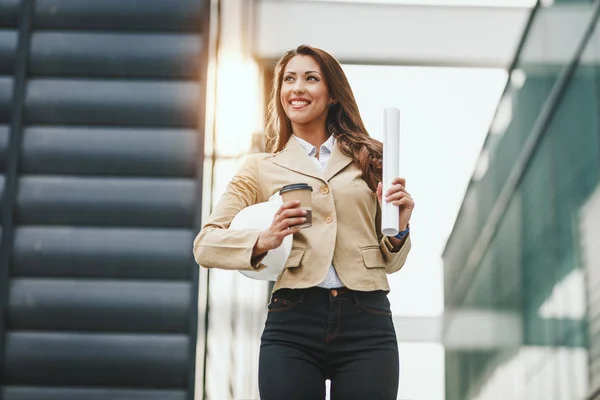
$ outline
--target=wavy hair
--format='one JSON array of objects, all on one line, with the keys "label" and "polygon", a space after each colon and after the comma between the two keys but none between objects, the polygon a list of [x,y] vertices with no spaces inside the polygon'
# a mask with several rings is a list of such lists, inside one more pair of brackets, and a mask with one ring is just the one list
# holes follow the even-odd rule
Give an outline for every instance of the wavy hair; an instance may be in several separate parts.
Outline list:
[{"label": "wavy hair", "polygon": [[292,125],[281,104],[281,90],[285,68],[289,61],[297,55],[311,56],[319,65],[329,91],[330,95],[335,101],[329,108],[326,120],[326,130],[335,137],[342,153],[351,158],[362,171],[362,177],[372,191],[376,191],[377,185],[382,179],[382,160],[383,146],[381,142],[370,137],[364,126],[354,95],[344,72],[337,60],[325,51],[306,45],[302,45],[297,48],[286,52],[276,65],[270,99],[268,107],[268,115],[266,129],[266,150],[271,153],[279,152],[284,148],[292,134]]}]

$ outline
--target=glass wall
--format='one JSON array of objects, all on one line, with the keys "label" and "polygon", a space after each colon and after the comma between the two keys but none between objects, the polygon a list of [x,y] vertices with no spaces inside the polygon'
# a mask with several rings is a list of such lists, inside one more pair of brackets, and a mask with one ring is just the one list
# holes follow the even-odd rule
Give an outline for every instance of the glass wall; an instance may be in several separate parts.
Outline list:
[{"label": "glass wall", "polygon": [[536,8],[463,204],[444,253],[445,273],[445,291],[446,399],[585,399],[597,389],[598,357],[599,340],[594,302],[600,303],[600,298],[586,291],[586,278],[597,276],[598,260],[590,250],[584,258],[584,244],[600,240],[586,224],[600,176],[599,95],[600,28],[596,28],[598,4],[592,1],[557,1],[548,6],[540,5]]}]

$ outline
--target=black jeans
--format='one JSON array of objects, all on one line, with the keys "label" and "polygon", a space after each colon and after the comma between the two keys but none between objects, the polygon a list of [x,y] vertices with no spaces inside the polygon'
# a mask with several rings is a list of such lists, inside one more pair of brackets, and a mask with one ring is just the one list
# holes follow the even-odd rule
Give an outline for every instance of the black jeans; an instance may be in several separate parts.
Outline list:
[{"label": "black jeans", "polygon": [[399,376],[399,361],[397,341],[387,295],[385,291],[359,292],[344,288],[335,289],[311,288],[307,289],[280,289],[272,295],[264,331],[261,340],[259,363],[259,387],[261,400],[323,400],[325,396],[325,379],[331,379],[331,400],[396,400]]}]

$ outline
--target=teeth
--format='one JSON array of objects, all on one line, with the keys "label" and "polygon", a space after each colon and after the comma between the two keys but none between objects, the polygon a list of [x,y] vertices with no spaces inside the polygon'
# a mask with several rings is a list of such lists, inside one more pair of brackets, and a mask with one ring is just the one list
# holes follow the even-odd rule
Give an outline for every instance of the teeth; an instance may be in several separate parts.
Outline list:
[{"label": "teeth", "polygon": [[304,106],[309,104],[308,102],[304,101],[293,101],[290,103],[294,106]]}]

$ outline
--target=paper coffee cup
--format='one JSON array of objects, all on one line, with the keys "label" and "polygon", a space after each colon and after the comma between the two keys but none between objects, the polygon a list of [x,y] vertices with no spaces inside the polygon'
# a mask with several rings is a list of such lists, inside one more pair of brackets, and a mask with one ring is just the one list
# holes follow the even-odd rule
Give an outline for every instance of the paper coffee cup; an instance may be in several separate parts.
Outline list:
[{"label": "paper coffee cup", "polygon": [[296,225],[296,227],[305,228],[312,226],[312,187],[305,183],[297,183],[284,186],[279,193],[283,199],[283,202],[286,202],[298,200],[300,201],[300,208],[307,211],[306,222],[300,225]]}]

